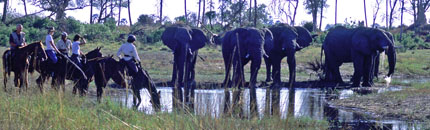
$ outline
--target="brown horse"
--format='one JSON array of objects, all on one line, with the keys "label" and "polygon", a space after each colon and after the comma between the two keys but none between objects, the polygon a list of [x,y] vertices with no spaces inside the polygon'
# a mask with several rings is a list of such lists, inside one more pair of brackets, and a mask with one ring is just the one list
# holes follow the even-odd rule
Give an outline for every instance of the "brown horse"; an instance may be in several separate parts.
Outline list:
[{"label": "brown horse", "polygon": [[[14,57],[11,57],[11,50],[9,50],[9,49],[5,51],[2,57],[3,62],[4,78],[4,91],[7,91],[6,88],[7,81],[9,76],[10,76],[10,72],[14,72],[14,76],[15,74],[14,80],[15,86],[21,88],[25,85],[26,90],[28,87],[28,75],[29,63],[28,59],[30,56],[33,57],[42,57],[40,58],[30,58],[33,59],[29,62],[36,63],[36,59],[44,60],[48,58],[45,52],[44,47],[41,41],[40,41],[28,45],[23,47],[18,48],[15,52]],[[31,67],[35,68],[36,64],[32,64],[33,66]]]},{"label": "brown horse", "polygon": [[[43,92],[43,85],[51,76],[51,72],[55,72],[54,78],[53,76],[51,85],[55,90],[59,86],[61,86],[63,91],[65,90],[65,81],[66,79],[75,81],[73,90],[75,90],[76,86],[79,85],[86,85],[78,82],[82,82],[84,75],[77,69],[76,65],[74,65],[62,55],[57,55],[58,61],[55,66],[57,67],[51,67],[50,64],[52,63],[44,62],[39,63],[40,67],[36,67],[35,70],[39,72],[40,74],[36,81],[41,92]],[[100,57],[102,57],[101,51],[100,53],[101,48],[98,47],[83,56],[89,59]],[[83,65],[81,69],[84,71],[91,71],[85,69],[85,60],[84,58],[81,62]]]}]

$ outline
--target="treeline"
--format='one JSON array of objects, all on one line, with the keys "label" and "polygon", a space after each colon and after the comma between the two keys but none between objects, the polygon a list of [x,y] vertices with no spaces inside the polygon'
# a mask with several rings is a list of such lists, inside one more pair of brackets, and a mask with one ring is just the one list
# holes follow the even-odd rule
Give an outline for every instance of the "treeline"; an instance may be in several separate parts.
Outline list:
[{"label": "treeline", "polygon": [[[319,35],[315,40],[314,44],[319,44],[323,42],[327,32],[322,31],[338,25],[349,27],[365,26],[370,27],[375,27],[391,31],[395,35],[397,47],[405,49],[426,49],[430,48],[428,43],[430,40],[430,26],[421,19],[426,19],[425,13],[430,6],[430,0],[392,0],[388,1],[380,0],[376,0],[374,5],[368,6],[374,8],[372,23],[368,25],[367,20],[353,21],[346,19],[341,23],[336,17],[334,23],[327,25],[324,30],[321,26],[325,8],[328,8],[328,2],[336,2],[335,7],[337,9],[337,1],[317,0],[293,0],[289,1],[275,0],[270,1],[270,5],[259,4],[257,0],[196,0],[199,7],[197,11],[191,11],[184,8],[184,15],[171,19],[163,15],[163,5],[165,4],[163,0],[158,0],[158,11],[153,14],[143,14],[139,16],[137,22],[133,23],[130,15],[136,14],[130,11],[130,0],[19,0],[22,6],[12,7],[8,4],[8,0],[0,0],[4,5],[3,14],[1,15],[0,32],[0,45],[7,46],[9,34],[14,30],[16,24],[23,24],[26,37],[29,41],[42,40],[46,34],[46,27],[54,27],[59,31],[65,31],[72,35],[75,34],[81,34],[91,42],[121,42],[124,37],[128,34],[135,34],[139,43],[146,44],[151,44],[160,42],[161,35],[165,27],[177,23],[186,24],[193,27],[199,27],[209,33],[222,33],[232,28],[253,26],[258,28],[267,27],[277,24],[281,20],[293,26],[303,26],[313,33]],[[82,9],[86,7],[91,7],[89,23],[84,23],[72,17],[66,17],[65,11]],[[393,15],[400,13],[402,17],[404,12],[414,16],[414,23],[409,26],[404,25],[397,27],[392,27],[393,20],[401,20],[403,19]],[[296,22],[297,8],[302,5],[312,17],[312,21],[300,23]],[[386,26],[382,26],[375,23],[375,21],[378,17],[382,18],[381,14],[384,4],[386,9],[385,16]],[[26,8],[28,4],[38,7],[41,11],[30,14],[27,13]],[[20,14],[12,11],[17,8],[25,8],[25,14]],[[41,17],[39,14],[43,12],[50,12],[50,15]],[[121,11],[127,11],[129,16],[121,16]],[[363,0],[364,8],[366,8],[366,1]],[[56,33],[54,37],[59,37],[60,33]],[[299,15],[305,15],[301,11]]]}]

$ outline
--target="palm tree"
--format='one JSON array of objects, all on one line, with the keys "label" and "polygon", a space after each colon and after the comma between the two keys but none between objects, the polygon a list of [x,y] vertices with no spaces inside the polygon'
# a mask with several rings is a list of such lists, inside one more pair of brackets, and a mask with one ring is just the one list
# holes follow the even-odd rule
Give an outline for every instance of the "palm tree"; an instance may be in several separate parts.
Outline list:
[{"label": "palm tree", "polygon": [[26,4],[26,0],[22,0],[23,2],[25,14],[25,17],[27,15],[27,11]]},{"label": "palm tree", "polygon": [[205,0],[203,0],[203,7],[202,18],[202,22],[201,26],[204,26],[205,24],[205,19],[204,21],[205,15]]},{"label": "palm tree", "polygon": [[130,0],[128,0],[128,7],[129,21],[131,27],[132,25],[131,17],[130,6]]},{"label": "palm tree", "polygon": [[201,0],[199,0],[198,5],[199,5],[198,12],[197,22],[196,26],[197,28],[200,22],[200,18],[201,4]]}]

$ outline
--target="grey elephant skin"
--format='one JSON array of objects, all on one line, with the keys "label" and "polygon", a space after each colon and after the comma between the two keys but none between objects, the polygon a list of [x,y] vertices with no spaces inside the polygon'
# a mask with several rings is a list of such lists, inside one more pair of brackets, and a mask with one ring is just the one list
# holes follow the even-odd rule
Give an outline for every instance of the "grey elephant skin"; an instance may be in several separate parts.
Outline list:
[{"label": "grey elephant skin", "polygon": [[314,36],[312,36],[308,30],[302,27],[292,27],[288,25],[284,24],[280,24],[269,28],[273,35],[273,40],[272,44],[265,44],[265,51],[268,56],[264,58],[266,65],[266,82],[272,81],[272,77],[274,85],[279,85],[281,82],[280,73],[281,75],[281,62],[284,57],[287,57],[288,66],[290,71],[289,72],[289,85],[291,88],[295,81],[296,66],[295,53],[300,50],[310,45],[312,41]]},{"label": "grey elephant skin", "polygon": [[161,38],[164,45],[168,46],[173,52],[174,56],[174,60],[172,76],[172,83],[178,83],[181,87],[184,85],[184,81],[191,83],[196,82],[194,81],[195,73],[194,68],[196,63],[196,59],[198,54],[198,50],[206,45],[208,41],[203,31],[199,29],[191,29],[190,27],[183,25],[174,25],[170,27],[167,27],[163,33]]},{"label": "grey elephant skin", "polygon": [[[222,46],[222,53],[224,61],[226,72],[224,83],[225,87],[233,85],[237,87],[243,86],[245,82],[244,77],[244,71],[243,67],[249,62],[251,61],[251,67],[250,86],[255,86],[257,79],[258,71],[260,68],[262,57],[264,53],[263,47],[265,40],[270,41],[272,35],[267,35],[266,39],[265,31],[254,28],[237,28],[233,30],[226,32],[222,40],[223,41]],[[233,66],[233,75],[232,80],[230,78],[230,70]],[[230,82],[230,81],[234,81],[235,82]]]},{"label": "grey elephant skin", "polygon": [[386,34],[384,30],[378,29],[361,27],[350,29],[340,26],[338,26],[329,31],[323,44],[322,49],[324,50],[325,58],[325,81],[339,83],[344,83],[340,74],[339,67],[343,64],[341,63],[353,62],[354,69],[354,73],[352,79],[352,87],[360,87],[360,81],[363,80],[362,86],[368,87],[372,86],[372,80],[374,73],[375,67],[375,61],[379,53],[385,51],[388,56],[389,67],[389,71],[387,75],[389,78],[394,72],[396,60],[396,54],[394,44],[390,38]]}]

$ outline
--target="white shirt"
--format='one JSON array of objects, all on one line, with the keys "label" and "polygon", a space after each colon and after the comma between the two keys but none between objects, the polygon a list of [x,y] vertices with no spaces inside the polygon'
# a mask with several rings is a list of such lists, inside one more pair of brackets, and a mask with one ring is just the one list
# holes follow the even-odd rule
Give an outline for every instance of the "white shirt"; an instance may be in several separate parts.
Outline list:
[{"label": "white shirt", "polygon": [[72,54],[75,54],[80,55],[80,48],[79,44],[80,46],[80,41],[74,41],[72,44]]},{"label": "white shirt", "polygon": [[[129,42],[122,44],[117,53],[117,55],[120,59],[121,57],[121,53],[123,53],[124,54],[124,57],[123,59],[127,61],[132,59],[133,58],[138,61],[140,61],[140,59],[137,52],[136,47],[131,43],[127,43]],[[125,56],[125,55],[129,55],[127,56]]]},{"label": "white shirt", "polygon": [[60,51],[60,49],[64,49],[66,53],[67,52],[68,53],[70,51],[71,47],[71,41],[67,39],[66,38],[66,42],[65,42],[61,39],[57,42],[56,46],[58,50],[59,49]]},{"label": "white shirt", "polygon": [[51,35],[49,34],[48,34],[45,39],[46,49],[47,50],[54,50],[50,43],[51,40],[54,44],[54,41]]}]

